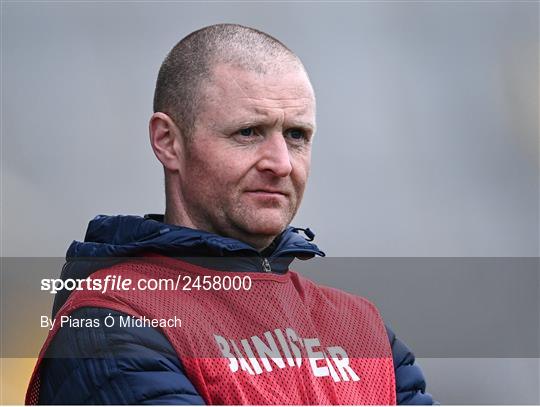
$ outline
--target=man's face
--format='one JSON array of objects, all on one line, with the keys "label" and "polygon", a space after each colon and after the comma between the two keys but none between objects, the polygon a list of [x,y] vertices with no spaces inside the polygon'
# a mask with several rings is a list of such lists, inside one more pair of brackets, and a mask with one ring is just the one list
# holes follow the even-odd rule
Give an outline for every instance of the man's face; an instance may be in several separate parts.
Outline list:
[{"label": "man's face", "polygon": [[190,141],[185,144],[185,154],[180,171],[180,193],[187,213],[196,227],[218,234],[235,238],[251,244],[260,249],[266,245],[288,225],[296,213],[301,201],[310,169],[311,141],[315,129],[315,101],[313,91],[306,74],[299,68],[291,64],[291,68],[281,73],[258,74],[228,65],[219,65],[214,68],[212,78],[202,91],[204,96]]}]

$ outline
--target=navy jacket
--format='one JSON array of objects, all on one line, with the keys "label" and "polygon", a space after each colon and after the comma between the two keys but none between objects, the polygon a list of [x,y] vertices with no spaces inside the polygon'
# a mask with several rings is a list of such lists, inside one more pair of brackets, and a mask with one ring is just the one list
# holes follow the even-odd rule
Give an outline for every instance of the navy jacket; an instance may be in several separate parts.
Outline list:
[{"label": "navy jacket", "polygon": [[[99,319],[101,328],[61,328],[52,341],[42,365],[40,404],[205,404],[203,400],[185,374],[181,363],[172,346],[160,331],[152,328],[121,328],[118,319],[124,314],[108,309],[87,307],[79,309],[72,314],[72,318]],[[308,229],[288,228],[262,253],[246,244],[236,240],[188,228],[164,224],[161,215],[133,216],[107,216],[99,215],[90,222],[84,242],[74,241],[68,250],[61,278],[83,279],[99,269],[112,264],[122,258],[150,251],[185,259],[203,266],[223,270],[252,271],[284,273],[295,258],[310,258],[316,255],[325,256],[311,241],[315,235]],[[434,404],[431,395],[425,392],[426,385],[422,372],[415,362],[413,353],[387,328],[394,361],[398,404]],[[52,313],[53,318],[70,294],[66,290],[56,294]],[[104,328],[104,319],[109,315],[117,320],[113,328]],[[308,238],[301,236],[300,231],[304,232]]]}]

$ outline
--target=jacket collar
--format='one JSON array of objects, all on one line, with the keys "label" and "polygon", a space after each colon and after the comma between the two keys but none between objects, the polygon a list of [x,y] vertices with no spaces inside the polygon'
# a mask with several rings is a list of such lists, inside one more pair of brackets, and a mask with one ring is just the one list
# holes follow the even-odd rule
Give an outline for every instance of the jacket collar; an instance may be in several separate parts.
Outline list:
[{"label": "jacket collar", "polygon": [[[61,279],[85,279],[97,270],[121,262],[123,258],[139,256],[147,252],[159,253],[171,257],[180,257],[184,260],[200,266],[223,271],[285,273],[295,258],[306,260],[316,255],[326,256],[313,242],[314,234],[308,229],[289,227],[280,234],[269,247],[261,253],[249,245],[234,239],[224,237],[198,230],[163,223],[163,215],[127,216],[122,215],[114,216],[98,215],[89,223],[84,242],[75,241],[69,246],[66,256],[67,261],[61,272]],[[52,314],[54,316],[69,297],[71,291],[65,289],[58,292],[54,299]],[[308,239],[301,236],[300,231],[304,231]]]},{"label": "jacket collar", "polygon": [[[76,258],[111,257],[125,257],[136,256],[146,252],[155,252],[172,257],[180,257],[200,265],[221,270],[250,271],[269,271],[281,273],[287,271],[290,264],[295,258],[304,259],[326,255],[312,242],[314,235],[309,229],[289,227],[282,232],[267,249],[261,252],[249,245],[234,239],[194,229],[163,223],[163,215],[150,214],[143,217],[119,215],[115,216],[98,215],[89,223],[84,242],[73,241],[68,250],[65,258],[69,261]],[[304,232],[308,239],[300,235],[300,231]]]}]

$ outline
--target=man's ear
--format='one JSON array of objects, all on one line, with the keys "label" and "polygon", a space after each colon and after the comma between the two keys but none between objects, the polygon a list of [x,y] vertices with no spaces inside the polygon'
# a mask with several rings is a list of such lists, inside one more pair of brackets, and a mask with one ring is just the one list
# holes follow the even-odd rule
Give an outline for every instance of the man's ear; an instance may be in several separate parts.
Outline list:
[{"label": "man's ear", "polygon": [[149,132],[151,145],[155,155],[167,170],[176,171],[180,169],[180,163],[183,156],[183,144],[181,131],[172,119],[167,114],[160,112],[156,112],[151,116],[149,124]]}]

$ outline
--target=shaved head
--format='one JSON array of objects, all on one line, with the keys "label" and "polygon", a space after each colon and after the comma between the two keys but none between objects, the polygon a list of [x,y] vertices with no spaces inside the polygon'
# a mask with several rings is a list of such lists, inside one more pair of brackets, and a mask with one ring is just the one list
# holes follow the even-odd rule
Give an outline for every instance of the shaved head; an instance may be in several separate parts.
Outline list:
[{"label": "shaved head", "polygon": [[173,119],[185,137],[189,138],[193,130],[197,114],[203,107],[204,85],[211,81],[214,68],[218,65],[225,64],[260,74],[289,70],[294,67],[304,70],[302,63],[296,55],[278,40],[267,34],[255,29],[235,24],[217,24],[200,29],[190,34],[180,41],[169,53],[162,64],[159,72],[155,90],[153,111],[166,113]]},{"label": "shaved head", "polygon": [[234,24],[220,24],[203,28],[190,34],[175,45],[165,59],[159,71],[154,98],[154,112],[148,125],[153,152],[164,167],[166,201],[165,222],[238,239],[259,250],[265,249],[287,227],[300,205],[310,169],[311,141],[315,131],[315,96],[307,73],[298,57],[278,40],[258,30]]}]

